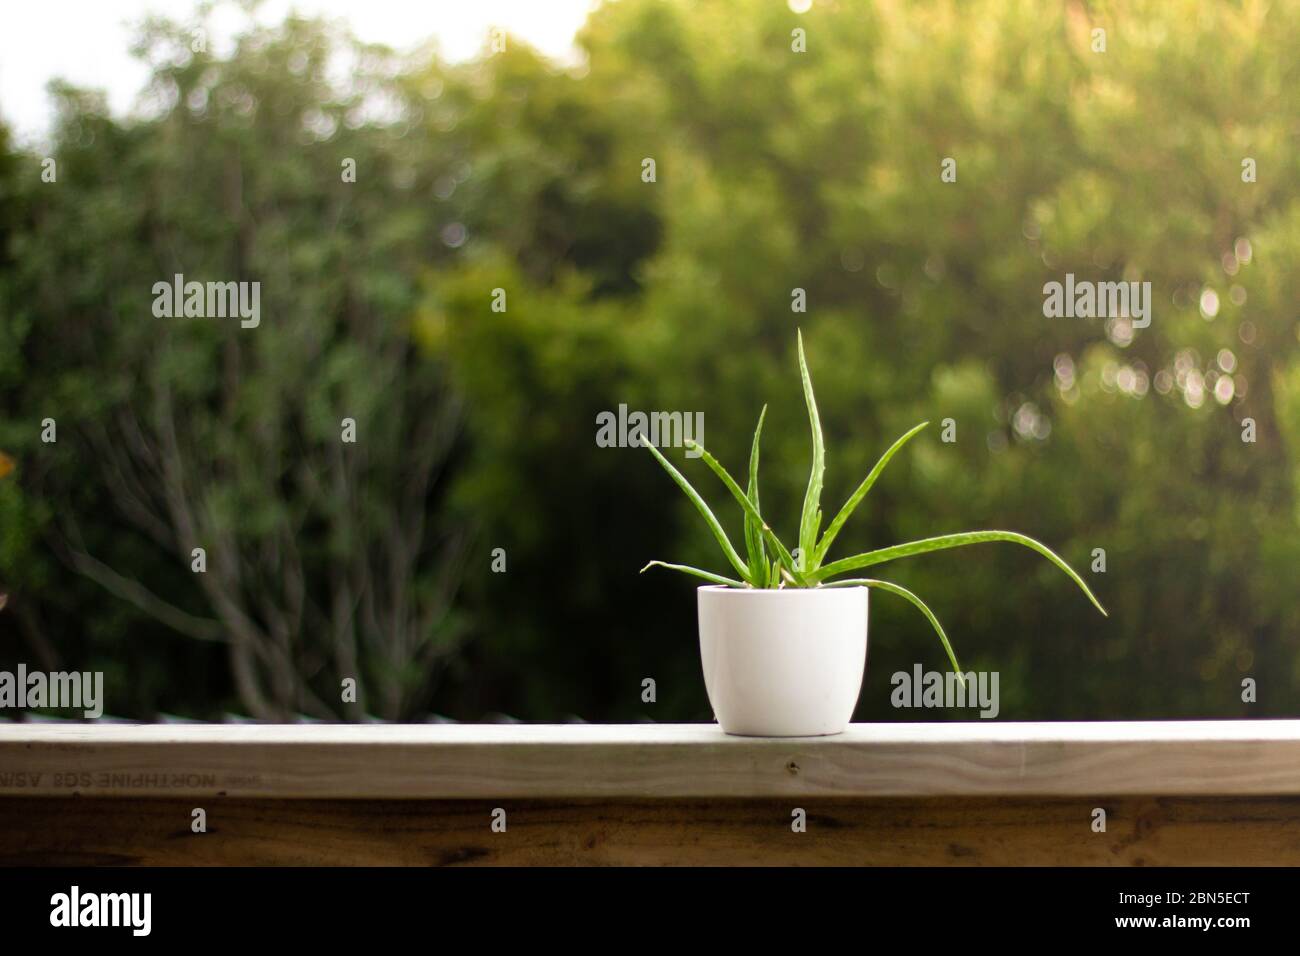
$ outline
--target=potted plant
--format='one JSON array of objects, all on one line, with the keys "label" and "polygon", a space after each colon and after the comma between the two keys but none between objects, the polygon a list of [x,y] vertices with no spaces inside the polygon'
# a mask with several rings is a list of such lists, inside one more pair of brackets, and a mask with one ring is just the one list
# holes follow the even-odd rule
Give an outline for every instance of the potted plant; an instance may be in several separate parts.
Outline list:
[{"label": "potted plant", "polygon": [[902,557],[984,542],[1007,541],[1034,549],[1066,573],[1103,615],[1107,613],[1078,574],[1046,545],[1024,535],[1007,531],[979,531],[943,535],[879,549],[827,562],[828,553],[838,534],[895,454],[929,422],[921,423],[902,435],[881,457],[822,533],[821,497],[824,471],[824,444],[816,402],[800,335],[798,341],[799,364],[812,435],[812,467],[800,518],[797,548],[788,550],[761,515],[758,482],[759,448],[766,405],[761,412],[752,443],[745,491],[699,442],[684,442],[712,470],[743,509],[745,556],[738,553],[707,503],[644,434],[641,440],[700,512],[737,576],[733,577],[683,565],[651,560],[641,571],[658,565],[710,581],[697,590],[702,664],[708,696],[721,727],[726,733],[751,736],[807,736],[837,734],[847,727],[858,699],[865,666],[869,591],[873,589],[898,596],[914,605],[934,628],[957,675],[963,674],[953,649],[938,619],[921,599],[902,586],[874,578],[843,576]]}]

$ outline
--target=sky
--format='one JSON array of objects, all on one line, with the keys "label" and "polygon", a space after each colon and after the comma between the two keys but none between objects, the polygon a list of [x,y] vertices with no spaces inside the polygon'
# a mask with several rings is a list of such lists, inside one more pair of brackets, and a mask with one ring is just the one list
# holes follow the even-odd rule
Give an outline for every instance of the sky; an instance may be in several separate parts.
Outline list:
[{"label": "sky", "polygon": [[[13,128],[20,141],[35,141],[48,131],[52,108],[44,87],[53,78],[63,78],[78,86],[104,89],[114,114],[128,114],[147,78],[147,70],[130,56],[131,26],[153,12],[184,19],[196,9],[195,0],[0,0],[0,117]],[[276,23],[290,11],[345,20],[362,40],[407,49],[435,36],[442,54],[450,59],[467,59],[480,49],[490,27],[500,26],[552,57],[565,58],[572,53],[572,41],[594,0],[264,0],[256,15],[259,22]],[[210,49],[221,51],[222,35],[236,33],[245,16],[232,4],[221,4]]]}]

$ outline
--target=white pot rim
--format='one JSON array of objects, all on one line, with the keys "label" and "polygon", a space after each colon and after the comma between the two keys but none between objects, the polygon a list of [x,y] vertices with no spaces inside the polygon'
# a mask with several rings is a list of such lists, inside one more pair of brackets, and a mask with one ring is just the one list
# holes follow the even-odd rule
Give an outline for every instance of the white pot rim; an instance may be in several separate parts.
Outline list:
[{"label": "white pot rim", "polygon": [[870,589],[863,585],[830,587],[826,586],[819,586],[811,588],[754,588],[750,587],[738,588],[725,585],[702,585],[697,588],[698,592],[722,593],[727,592],[738,595],[755,595],[788,596],[797,594],[803,596],[810,596],[834,592],[849,593],[860,590],[865,591]]}]

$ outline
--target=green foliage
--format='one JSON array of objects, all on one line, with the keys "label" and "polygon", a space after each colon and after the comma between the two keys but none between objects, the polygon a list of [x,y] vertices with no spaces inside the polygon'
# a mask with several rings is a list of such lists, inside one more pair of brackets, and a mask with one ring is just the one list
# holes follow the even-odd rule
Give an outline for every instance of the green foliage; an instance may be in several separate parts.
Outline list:
[{"label": "green foliage", "polygon": [[[189,30],[159,21],[145,27],[139,47],[155,66],[151,90],[175,107],[150,120],[116,122],[96,99],[62,87],[54,147],[60,179],[42,184],[31,158],[15,178],[23,215],[15,227],[16,265],[2,278],[8,365],[0,438],[20,462],[18,487],[3,489],[0,573],[14,592],[21,652],[87,667],[104,662],[143,678],[110,682],[109,712],[154,714],[162,708],[205,717],[234,709],[263,719],[401,717],[423,712],[430,688],[464,632],[462,610],[453,604],[467,541],[466,523],[444,510],[461,411],[440,361],[417,347],[409,326],[432,223],[408,198],[455,163],[439,150],[418,147],[391,125],[360,121],[371,98],[401,99],[389,53],[353,44],[318,24],[292,19],[277,29],[253,29],[228,61],[189,51]],[[180,272],[188,279],[260,282],[262,322],[247,330],[231,319],[160,318],[152,313],[153,285]],[[328,60],[346,51],[359,65],[342,93],[326,78]],[[42,444],[37,425],[47,415],[58,419],[58,443]],[[225,681],[176,682],[167,677],[206,668]],[[364,190],[343,180],[341,156],[355,160]],[[359,684],[356,704],[341,700],[340,685],[348,677]],[[341,442],[343,419],[356,421],[357,443]],[[207,552],[205,572],[190,568],[194,548]],[[177,635],[199,642],[187,651]]]},{"label": "green foliage", "polygon": [[[0,448],[17,463],[0,488],[0,657],[110,669],[110,711],[125,715],[250,713],[224,623],[167,522],[150,534],[102,450],[131,448],[132,418],[157,439],[170,395],[186,495],[203,519],[210,559],[228,543],[249,619],[268,635],[294,605],[287,542],[302,556],[304,606],[329,607],[368,562],[373,582],[412,582],[395,606],[425,608],[421,663],[384,615],[338,610],[360,641],[362,686],[390,688],[368,713],[512,714],[525,719],[707,719],[690,590],[668,576],[635,574],[648,553],[709,569],[719,543],[692,503],[645,466],[644,451],[594,446],[594,416],[615,408],[698,410],[710,422],[746,422],[797,366],[796,322],[816,363],[821,432],[834,455],[821,495],[839,503],[870,493],[874,506],[820,524],[808,501],[806,408],[775,402],[763,416],[763,484],[745,481],[740,514],[704,495],[746,570],[725,564],[726,577],[773,587],[805,573],[775,545],[819,528],[808,564],[824,571],[837,555],[865,555],[965,527],[1031,527],[1108,598],[1103,620],[1051,587],[1058,569],[1005,548],[896,564],[897,588],[925,596],[973,649],[963,663],[1000,669],[1004,714],[1023,719],[1293,715],[1300,690],[1294,569],[1300,561],[1300,270],[1300,156],[1294,148],[1300,12],[1294,4],[1147,0],[1082,5],[983,0],[816,5],[802,16],[767,0],[623,0],[598,6],[581,32],[579,66],[552,65],[512,37],[507,52],[452,66],[427,53],[402,59],[307,20],[252,30],[227,58],[189,52],[188,24],[149,23],[139,45],[155,76],[141,116],[112,118],[97,94],[58,85],[53,141],[37,150],[0,138]],[[261,280],[264,318],[257,331],[151,318],[149,285],[176,273]],[[1043,318],[1041,287],[1068,272],[1095,280],[1149,280],[1156,296],[1152,326]],[[283,711],[314,711],[351,667],[317,618],[265,647],[292,675],[273,693]],[[858,718],[888,719],[888,674],[911,664],[927,624],[897,591],[873,613],[872,660]],[[392,507],[435,420],[457,425],[423,504]],[[163,620],[100,582],[78,552],[146,586],[180,613]],[[366,447],[341,487],[331,457],[342,415],[357,418]],[[429,534],[407,576],[386,569],[393,529],[424,522]],[[757,462],[757,440],[724,428],[699,439],[716,461]],[[660,689],[653,709],[631,691],[649,674]],[[57,416],[59,445],[42,446],[38,425]],[[496,547],[509,552],[508,574],[484,572]],[[1241,703],[1240,680],[1259,679],[1259,704]],[[40,182],[42,157],[58,160],[59,184]],[[357,160],[358,183],[340,182],[341,158]],[[1091,27],[1107,29],[1107,52],[1089,49]],[[807,30],[808,53],[789,50],[794,27]],[[942,158],[957,159],[957,182],[939,180]],[[806,291],[808,313],[791,314],[793,288]],[[1257,161],[1258,182],[1240,181],[1245,156]],[[656,184],[638,176],[646,156],[657,160]],[[492,289],[508,292],[508,311],[490,310]],[[890,446],[921,420],[941,425]],[[341,82],[327,64],[356,64]]]},{"label": "green foliage", "polygon": [[[632,451],[581,446],[575,424],[611,407],[701,409],[708,422],[744,422],[789,380],[797,321],[814,362],[823,432],[834,457],[823,492],[838,504],[849,499],[890,442],[924,419],[935,424],[906,443],[822,562],[966,527],[1030,528],[1106,597],[1107,619],[1061,597],[1048,561],[1034,568],[1013,549],[980,549],[977,561],[937,552],[926,562],[896,562],[896,581],[925,598],[970,647],[963,664],[999,668],[1007,713],[1036,718],[1289,714],[1300,690],[1300,664],[1289,636],[1300,624],[1285,571],[1297,560],[1296,429],[1277,420],[1271,374],[1296,355],[1297,154],[1284,148],[1300,18],[1291,8],[1181,2],[1069,7],[988,0],[861,7],[821,4],[799,17],[779,4],[733,2],[709,5],[628,0],[598,8],[582,34],[586,73],[566,90],[618,145],[574,164],[572,178],[619,181],[659,224],[651,251],[628,264],[633,291],[558,303],[554,286],[529,292],[529,338],[479,335],[480,315],[449,316],[449,326],[475,345],[469,362],[537,412],[470,465],[465,482],[496,489],[478,499],[507,537],[513,524],[528,528],[530,568],[562,552],[578,585],[549,574],[493,591],[494,659],[508,659],[521,687],[542,687],[528,675],[581,670],[584,685],[525,695],[526,712],[636,717],[647,709],[604,692],[663,662],[689,687],[650,715],[708,717],[696,674],[693,594],[670,576],[647,575],[630,591],[622,579],[655,553],[741,581],[690,502],[666,481],[648,482]],[[808,485],[806,411],[774,402],[764,420],[761,513],[793,547]],[[1153,325],[1130,336],[1100,321],[1043,319],[1041,285],[1069,271],[1094,279],[1147,278],[1156,294]],[[873,662],[858,717],[888,718],[888,673],[913,661],[926,621],[881,602],[873,617]],[[543,341],[573,342],[573,324],[596,333],[582,340],[581,375],[546,386],[522,374]],[[1191,405],[1180,368],[1210,376],[1224,348],[1236,358],[1234,398]],[[752,434],[719,427],[701,441],[720,462],[744,462]],[[694,482],[750,567],[751,541],[733,509]],[[1242,706],[1239,679],[1267,672],[1283,682],[1277,697]],[[503,405],[482,388],[468,398],[484,428]],[[1249,186],[1240,181],[1240,159],[1249,154],[1274,173]],[[1109,51],[1094,55],[1088,44],[1091,20],[1108,29]],[[639,184],[638,161],[654,155],[660,181]],[[1197,308],[1205,287],[1223,304],[1211,322]],[[807,28],[809,53],[789,53],[789,30]],[[958,158],[958,182],[939,181],[941,157]],[[790,314],[793,287],[807,291],[808,314]],[[558,650],[549,639],[551,614],[571,638]],[[1259,423],[1258,443],[1240,442],[1242,418]],[[1106,550],[1106,573],[1089,571],[1097,548]],[[1250,262],[1236,260],[1238,238],[1254,249]],[[581,306],[620,318],[583,321]],[[955,442],[938,437],[947,418],[956,422]]]}]

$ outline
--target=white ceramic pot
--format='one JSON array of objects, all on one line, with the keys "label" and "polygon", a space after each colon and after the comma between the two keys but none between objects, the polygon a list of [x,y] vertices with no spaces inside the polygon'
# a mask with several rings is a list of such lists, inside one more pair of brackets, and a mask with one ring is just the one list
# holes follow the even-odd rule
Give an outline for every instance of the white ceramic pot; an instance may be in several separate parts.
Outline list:
[{"label": "white ceramic pot", "polygon": [[698,610],[702,663],[707,692],[717,719],[725,733],[748,736],[815,736],[842,733],[849,724],[861,689],[867,649],[868,591],[866,587],[768,590],[703,586],[698,589]]}]

